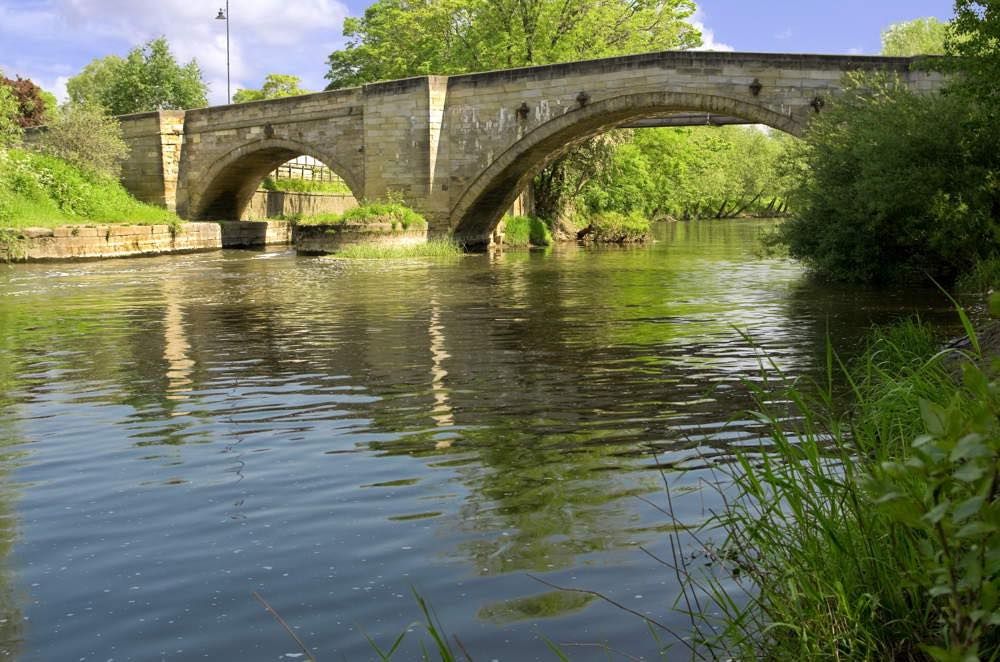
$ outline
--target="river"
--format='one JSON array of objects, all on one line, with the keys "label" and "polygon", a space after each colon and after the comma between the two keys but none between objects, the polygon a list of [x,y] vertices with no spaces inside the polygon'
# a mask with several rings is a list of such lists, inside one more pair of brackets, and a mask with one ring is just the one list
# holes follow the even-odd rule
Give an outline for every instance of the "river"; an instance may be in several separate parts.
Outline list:
[{"label": "river", "polygon": [[[792,260],[756,256],[756,238],[769,221],[716,221],[659,225],[651,246],[512,251],[440,261],[371,262],[299,257],[287,250],[240,251],[81,263],[0,267],[0,650],[18,660],[303,660],[300,648],[253,596],[255,591],[275,608],[320,660],[374,660],[365,633],[384,647],[420,616],[414,589],[476,660],[554,660],[543,638],[570,644],[604,643],[635,656],[655,657],[657,645],[640,619],[582,594],[560,594],[536,580],[598,591],[684,631],[685,619],[669,610],[679,590],[674,576],[638,548],[669,556],[670,520],[638,496],[665,504],[663,479],[671,486],[677,520],[694,525],[718,504],[711,465],[727,459],[734,444],[759,443],[767,434],[741,413],[752,405],[747,386],[781,369],[790,377],[820,376],[826,336],[848,357],[869,325],[915,312],[942,325],[953,321],[947,302],[930,290],[878,292],[815,285]],[[610,659],[595,647],[567,647],[573,660]],[[417,659],[418,627],[404,641],[398,660]],[[762,352],[774,365],[761,369]]]}]

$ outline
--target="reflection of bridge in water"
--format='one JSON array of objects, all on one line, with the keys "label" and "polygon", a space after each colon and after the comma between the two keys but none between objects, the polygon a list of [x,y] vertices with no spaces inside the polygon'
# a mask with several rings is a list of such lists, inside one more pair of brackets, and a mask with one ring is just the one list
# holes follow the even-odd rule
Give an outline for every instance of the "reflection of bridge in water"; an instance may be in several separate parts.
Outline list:
[{"label": "reflection of bridge in water", "polygon": [[801,136],[811,116],[823,110],[841,90],[845,72],[873,69],[897,74],[915,90],[934,90],[941,86],[942,75],[914,68],[912,58],[703,52],[656,53],[455,76],[424,76],[296,97],[186,111],[165,111],[123,117],[123,125],[133,153],[125,169],[127,187],[141,199],[167,206],[188,219],[238,219],[261,179],[279,165],[303,154],[321,160],[344,180],[356,198],[376,199],[396,191],[430,220],[432,234],[452,233],[469,244],[487,242],[501,216],[532,177],[551,160],[579,142],[613,128],[743,123],[758,123]]}]

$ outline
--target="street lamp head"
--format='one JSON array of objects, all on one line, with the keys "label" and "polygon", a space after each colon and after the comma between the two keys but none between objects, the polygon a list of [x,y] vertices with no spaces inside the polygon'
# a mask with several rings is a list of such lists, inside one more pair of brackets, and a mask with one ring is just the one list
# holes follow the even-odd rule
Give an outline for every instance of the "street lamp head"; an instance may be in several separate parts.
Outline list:
[{"label": "street lamp head", "polygon": [[220,8],[217,17],[216,15],[216,20],[227,20],[227,17],[223,9]]}]

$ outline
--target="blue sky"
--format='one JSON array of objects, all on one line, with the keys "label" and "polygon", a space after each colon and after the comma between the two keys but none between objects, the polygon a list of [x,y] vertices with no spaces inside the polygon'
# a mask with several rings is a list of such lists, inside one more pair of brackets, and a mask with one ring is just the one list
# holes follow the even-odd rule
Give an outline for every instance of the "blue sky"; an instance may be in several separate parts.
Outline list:
[{"label": "blue sky", "polygon": [[[223,103],[226,95],[225,23],[213,19],[224,0],[0,0],[0,67],[6,75],[29,77],[62,98],[66,80],[94,58],[126,53],[131,46],[164,34],[183,62],[196,56],[210,85],[210,101]],[[820,0],[700,0],[697,20],[704,29],[708,48],[746,51],[878,54],[881,30],[892,23],[930,15],[946,21],[952,14],[952,0],[840,0],[836,3]],[[326,55],[344,42],[341,33],[344,16],[361,14],[369,2],[353,0],[231,0],[233,87],[258,87],[264,75],[271,72],[298,74],[309,89],[322,89]]]}]

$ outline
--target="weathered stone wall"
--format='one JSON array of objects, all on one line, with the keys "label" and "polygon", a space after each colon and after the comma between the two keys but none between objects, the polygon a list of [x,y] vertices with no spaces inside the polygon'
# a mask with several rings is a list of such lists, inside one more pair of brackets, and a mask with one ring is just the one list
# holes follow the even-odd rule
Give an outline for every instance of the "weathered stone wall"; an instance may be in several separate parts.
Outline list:
[{"label": "weathered stone wall", "polygon": [[187,111],[179,176],[178,213],[187,218],[236,220],[250,200],[264,176],[282,163],[304,154],[317,158],[343,178],[356,196],[364,194],[363,115],[363,94],[360,88],[349,89],[280,99]]},{"label": "weathered stone wall", "polygon": [[184,111],[160,111],[120,117],[123,134],[131,149],[122,169],[122,183],[139,200],[164,207],[172,211],[176,209],[177,178],[184,131]]},{"label": "weathered stone wall", "polygon": [[358,206],[357,200],[350,195],[257,190],[251,199],[243,214],[244,219],[262,219],[286,217],[294,215],[311,216],[319,214],[339,214]]},{"label": "weathered stone wall", "polygon": [[285,221],[230,221],[217,223],[221,230],[221,242],[223,248],[240,248],[257,247],[278,244],[291,244],[293,236],[292,223]]},{"label": "weathered stone wall", "polygon": [[389,223],[339,223],[334,225],[298,225],[293,228],[293,242],[298,253],[312,255],[333,253],[350,245],[362,244],[369,245],[407,245],[427,243],[427,226],[406,229],[395,228]]},{"label": "weathered stone wall", "polygon": [[185,223],[176,232],[168,225],[78,225],[49,228],[27,228],[20,231],[21,239],[7,249],[0,247],[0,261],[33,261],[124,257],[169,253],[214,250],[222,247],[221,231],[216,223]]}]

